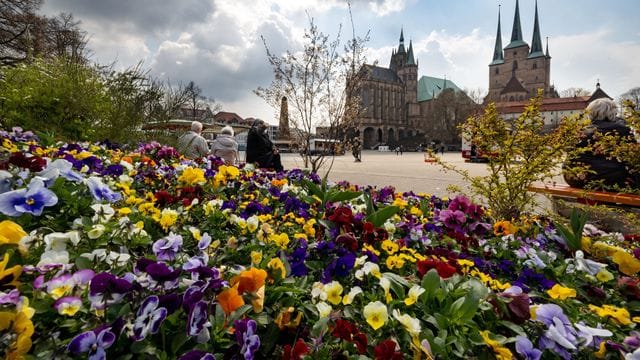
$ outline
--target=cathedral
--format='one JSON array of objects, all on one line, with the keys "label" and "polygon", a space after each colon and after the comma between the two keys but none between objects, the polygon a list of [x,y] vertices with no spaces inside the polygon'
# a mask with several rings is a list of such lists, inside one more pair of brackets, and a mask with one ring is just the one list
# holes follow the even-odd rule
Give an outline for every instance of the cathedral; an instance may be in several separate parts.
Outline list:
[{"label": "cathedral", "polygon": [[519,1],[516,0],[515,12],[510,42],[506,47],[502,48],[502,41],[500,17],[500,9],[498,13],[498,26],[492,62],[489,65],[489,90],[484,102],[507,102],[522,101],[536,96],[538,89],[543,89],[543,98],[557,98],[558,94],[550,83],[550,68],[551,58],[549,54],[548,41],[546,45],[546,51],[543,52],[539,22],[537,0],[535,4],[534,26],[531,46],[524,41],[521,28],[519,8]]},{"label": "cathedral", "polygon": [[431,142],[445,144],[460,144],[457,126],[472,112],[473,102],[452,80],[428,76],[417,77],[419,65],[414,55],[412,42],[405,48],[404,31],[401,29],[398,48],[393,50],[388,68],[367,64],[363,66],[364,79],[358,87],[363,111],[357,121],[357,134],[361,139],[364,149],[371,149],[379,145],[395,146],[399,145],[412,146]]}]

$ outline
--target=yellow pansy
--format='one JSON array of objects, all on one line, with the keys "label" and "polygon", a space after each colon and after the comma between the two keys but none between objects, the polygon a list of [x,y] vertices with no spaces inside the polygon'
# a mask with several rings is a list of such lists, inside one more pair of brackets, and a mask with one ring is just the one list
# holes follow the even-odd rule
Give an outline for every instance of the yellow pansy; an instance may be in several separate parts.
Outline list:
[{"label": "yellow pansy", "polygon": [[154,221],[155,220],[160,224],[163,229],[163,230],[168,231],[170,227],[174,225],[177,221],[178,217],[178,212],[172,209],[163,209],[160,214],[159,219],[158,217],[154,217]]},{"label": "yellow pansy", "polygon": [[392,255],[397,252],[399,249],[399,245],[391,240],[387,239],[382,242],[381,247],[387,254]]},{"label": "yellow pansy", "polygon": [[272,258],[267,264],[267,268],[271,270],[271,273],[275,275],[279,278],[281,279],[286,277],[286,269],[283,262],[278,258]]},{"label": "yellow pansy", "polygon": [[262,252],[258,251],[252,251],[250,255],[251,260],[251,264],[257,266],[262,260]]},{"label": "yellow pansy", "polygon": [[303,229],[305,232],[309,237],[315,237],[316,232],[315,231],[314,225],[316,224],[316,220],[314,219],[310,219],[303,225]]},{"label": "yellow pansy", "polygon": [[323,289],[323,293],[322,297],[329,301],[331,304],[336,305],[340,304],[342,300],[342,296],[343,288],[340,283],[336,281],[332,281],[332,282],[325,285]]},{"label": "yellow pansy", "polygon": [[410,214],[411,214],[418,217],[422,216],[423,214],[422,210],[419,207],[415,206],[410,208]]},{"label": "yellow pansy", "polygon": [[122,207],[117,210],[118,215],[121,216],[128,216],[132,212],[131,208],[127,207]]},{"label": "yellow pansy", "polygon": [[206,182],[204,170],[198,168],[188,167],[183,170],[177,181],[188,186],[198,185],[196,184],[202,185]]},{"label": "yellow pansy", "polygon": [[396,206],[400,208],[403,209],[407,206],[408,202],[400,197],[396,197],[398,198],[395,198],[393,204],[391,205]]},{"label": "yellow pansy", "polygon": [[564,300],[568,298],[571,298],[576,297],[576,293],[575,289],[570,288],[562,286],[560,284],[556,284],[549,290],[547,290],[547,293],[551,298],[556,299]]},{"label": "yellow pansy", "polygon": [[595,312],[601,317],[610,317],[618,323],[622,325],[627,325],[631,324],[630,314],[628,310],[610,305],[604,305],[600,307],[590,304],[589,309]]},{"label": "yellow pansy", "polygon": [[348,294],[343,297],[342,304],[345,305],[350,305],[358,294],[364,293],[360,287],[356,286],[352,288],[351,289]]},{"label": "yellow pansy", "polygon": [[623,250],[619,250],[612,256],[612,260],[618,265],[620,271],[625,274],[630,276],[634,275],[640,271],[640,260],[634,257],[634,256]]},{"label": "yellow pansy", "polygon": [[284,233],[280,233],[282,234],[270,234],[269,236],[269,240],[274,243],[278,246],[283,249],[287,249],[286,248],[290,241],[288,234]]},{"label": "yellow pansy", "polygon": [[363,315],[370,326],[375,330],[380,328],[385,325],[388,320],[388,312],[387,308],[383,303],[379,301],[374,301],[376,302],[371,302],[364,307],[363,311]]},{"label": "yellow pansy", "polygon": [[497,359],[503,359],[505,360],[509,359],[513,359],[513,355],[509,349],[503,346],[497,341],[490,338],[489,330],[485,330],[480,332],[481,335],[485,343],[492,348]]},{"label": "yellow pansy", "polygon": [[400,256],[392,255],[394,256],[390,256],[387,258],[385,263],[388,269],[401,269],[405,264],[405,260]]},{"label": "yellow pansy", "polygon": [[0,312],[0,333],[5,334],[11,334],[9,343],[7,348],[4,349],[6,359],[22,359],[26,353],[30,350],[32,343],[31,337],[34,332],[34,327],[32,322],[26,314],[20,311],[16,313],[12,312]]},{"label": "yellow pansy", "polygon": [[18,287],[20,283],[19,283],[18,279],[22,271],[22,267],[19,265],[15,265],[10,268],[7,268],[7,265],[10,259],[8,253],[5,253],[3,259],[0,263],[0,283],[4,286],[9,286]]},{"label": "yellow pansy", "polygon": [[21,226],[9,220],[5,220],[0,223],[0,245],[5,244],[18,244],[23,237],[28,234],[23,230]]},{"label": "yellow pansy", "polygon": [[614,275],[605,268],[603,268],[596,274],[596,278],[600,281],[603,282],[607,282],[612,280],[614,279]]},{"label": "yellow pansy", "polygon": [[413,285],[411,289],[409,291],[406,298],[404,299],[404,303],[408,306],[415,304],[419,296],[426,291],[426,290],[418,285]]},{"label": "yellow pansy", "polygon": [[514,234],[517,232],[518,228],[509,221],[503,220],[505,221],[499,221],[495,223],[493,227],[494,233],[496,236],[500,236]]}]

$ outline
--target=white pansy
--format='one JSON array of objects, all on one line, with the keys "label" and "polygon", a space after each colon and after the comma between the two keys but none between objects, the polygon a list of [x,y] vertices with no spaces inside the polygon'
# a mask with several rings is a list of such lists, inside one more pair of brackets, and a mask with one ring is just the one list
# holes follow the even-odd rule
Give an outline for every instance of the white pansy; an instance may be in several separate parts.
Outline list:
[{"label": "white pansy", "polygon": [[316,306],[317,309],[319,314],[319,318],[322,318],[327,317],[330,315],[332,308],[330,305],[324,302],[319,302]]},{"label": "white pansy", "polygon": [[383,228],[390,234],[391,234],[395,233],[396,229],[395,225],[392,223],[387,221],[387,222],[384,223]]},{"label": "white pansy", "polygon": [[94,204],[90,206],[94,210],[95,214],[92,218],[92,221],[95,223],[99,222],[104,223],[108,222],[112,217],[115,213],[115,211],[110,205],[106,204]]},{"label": "white pansy", "polygon": [[259,225],[259,218],[255,215],[253,215],[246,220],[247,225],[247,229],[251,232],[255,232],[257,229]]},{"label": "white pansy", "polygon": [[360,287],[356,286],[352,288],[351,288],[348,294],[344,296],[342,301],[343,305],[348,305],[352,303],[355,297],[359,294],[363,293],[362,289]]},{"label": "white pansy", "polygon": [[417,318],[414,318],[407,314],[402,314],[396,309],[393,310],[393,315],[396,320],[402,324],[405,329],[410,335],[415,336],[419,335],[421,331],[421,327],[420,322]]},{"label": "white pansy", "polygon": [[104,225],[100,224],[96,224],[87,232],[87,236],[91,239],[96,239],[102,236],[104,233],[106,229]]},{"label": "white pansy", "polygon": [[40,260],[36,266],[39,267],[46,265],[53,264],[69,264],[69,253],[64,250],[58,251],[50,250],[44,252],[41,256]]},{"label": "white pansy", "polygon": [[45,246],[46,244],[45,250],[60,251],[66,250],[67,243],[72,243],[74,246],[78,244],[80,240],[80,235],[78,231],[69,231],[71,232],[64,233],[56,232],[45,235],[44,238]]}]

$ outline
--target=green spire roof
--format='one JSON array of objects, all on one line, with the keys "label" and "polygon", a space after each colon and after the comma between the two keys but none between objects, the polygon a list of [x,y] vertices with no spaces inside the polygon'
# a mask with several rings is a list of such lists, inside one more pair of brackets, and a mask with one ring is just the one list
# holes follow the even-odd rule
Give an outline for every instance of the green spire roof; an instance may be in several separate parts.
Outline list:
[{"label": "green spire roof", "polygon": [[406,65],[416,65],[413,52],[412,46],[412,42],[410,39],[410,43],[408,52],[407,56]]},{"label": "green spire roof", "polygon": [[541,40],[539,25],[538,14],[537,0],[536,0],[535,5],[535,10],[534,29],[531,49],[528,58],[542,57],[544,55],[542,47]]},{"label": "green spire roof", "polygon": [[427,76],[421,76],[418,82],[418,94],[417,98],[419,102],[433,99],[437,97],[444,89],[451,89],[455,92],[460,92],[462,91],[454,82],[449,79],[445,79]]},{"label": "green spire roof", "polygon": [[493,59],[490,65],[499,64],[504,63],[504,59],[503,55],[501,35],[501,28],[500,11],[500,7],[499,5],[498,21],[497,32],[494,51]]},{"label": "green spire roof", "polygon": [[519,47],[519,46],[528,45],[523,40],[521,26],[520,21],[519,8],[519,4],[518,0],[516,0],[516,5],[512,33],[511,38],[511,42],[507,45],[505,49]]},{"label": "green spire roof", "polygon": [[401,29],[401,31],[399,45],[397,53],[405,53],[404,42],[403,29]]}]

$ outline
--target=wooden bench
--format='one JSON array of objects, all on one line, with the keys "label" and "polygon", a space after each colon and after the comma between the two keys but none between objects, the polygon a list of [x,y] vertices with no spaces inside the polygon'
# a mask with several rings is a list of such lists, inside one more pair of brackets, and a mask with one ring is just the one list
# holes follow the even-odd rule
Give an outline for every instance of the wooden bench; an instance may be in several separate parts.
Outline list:
[{"label": "wooden bench", "polygon": [[547,184],[543,185],[532,185],[527,189],[532,192],[554,195],[552,196],[557,197],[574,199],[576,202],[589,205],[612,205],[617,204],[640,208],[640,195],[617,193],[601,191],[596,191],[574,188],[567,185],[558,185]]}]

